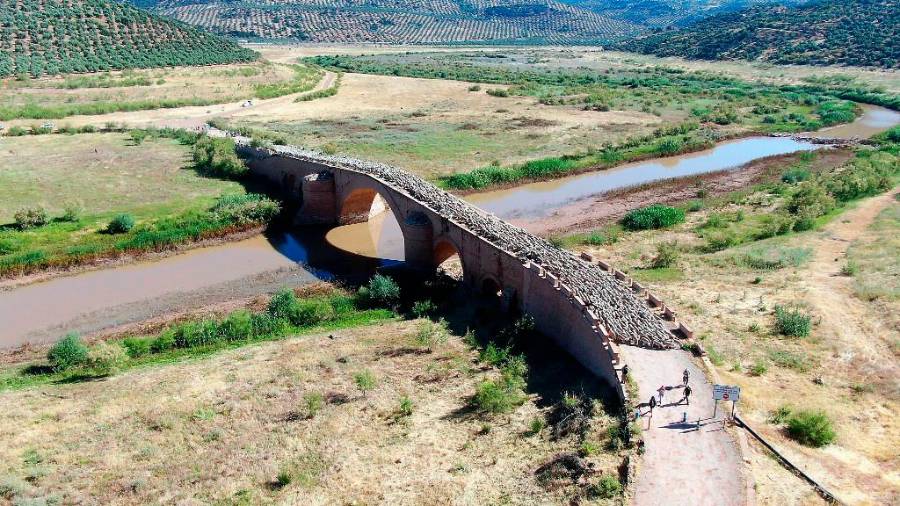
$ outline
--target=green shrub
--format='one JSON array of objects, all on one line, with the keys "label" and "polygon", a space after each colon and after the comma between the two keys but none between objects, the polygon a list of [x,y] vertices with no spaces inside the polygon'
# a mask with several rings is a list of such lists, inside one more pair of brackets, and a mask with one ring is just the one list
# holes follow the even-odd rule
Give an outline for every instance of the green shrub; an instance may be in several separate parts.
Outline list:
[{"label": "green shrub", "polygon": [[379,307],[392,308],[398,306],[400,299],[400,290],[399,286],[392,278],[379,274],[377,274],[372,277],[367,285],[359,290],[359,299],[365,305],[371,307]]},{"label": "green shrub", "polygon": [[489,89],[485,92],[489,95],[497,97],[509,97],[509,92],[505,89]]},{"label": "green shrub", "polygon": [[409,397],[403,396],[400,401],[397,412],[400,416],[404,417],[408,417],[412,415],[413,411],[413,403]]},{"label": "green shrub", "polygon": [[67,222],[76,222],[79,220],[82,210],[79,205],[70,204],[65,206],[63,215],[60,217],[60,221]]},{"label": "green shrub", "polygon": [[431,349],[446,342],[449,336],[446,322],[442,319],[437,322],[433,322],[429,320],[422,322],[417,330],[415,338],[417,344],[427,347]]},{"label": "green shrub", "polygon": [[835,208],[835,200],[827,191],[824,187],[812,181],[807,181],[798,185],[796,190],[792,195],[790,200],[787,205],[787,210],[796,217],[803,219],[813,219],[823,215]]},{"label": "green shrub", "polygon": [[528,436],[533,436],[539,434],[544,428],[546,424],[543,418],[539,417],[535,417],[530,421],[528,430],[524,433]]},{"label": "green shrub", "polygon": [[590,497],[598,499],[612,499],[622,494],[622,486],[618,478],[610,474],[605,474],[595,484],[591,484],[588,489],[588,493]]},{"label": "green shrub", "polygon": [[684,221],[685,216],[682,210],[659,204],[631,211],[623,218],[622,223],[628,230],[642,230],[655,229],[669,227]]},{"label": "green shrub", "polygon": [[0,255],[4,255],[12,253],[20,249],[22,245],[21,241],[14,238],[0,238]]},{"label": "green shrub", "polygon": [[40,206],[33,206],[35,207],[24,208],[15,212],[14,217],[15,224],[18,229],[23,230],[40,227],[46,225],[49,221],[48,215],[45,209]]},{"label": "green shrub", "polygon": [[800,167],[796,167],[788,170],[782,174],[781,180],[786,183],[791,184],[795,184],[804,181],[808,180],[810,176],[810,170]]},{"label": "green shrub", "polygon": [[229,341],[237,341],[251,338],[254,334],[253,321],[253,314],[247,310],[236,310],[228,315],[226,319],[220,324],[220,331],[222,336]]},{"label": "green shrub", "polygon": [[267,311],[273,318],[282,320],[289,321],[296,310],[298,303],[297,298],[293,291],[287,288],[283,288],[272,296],[267,307]]},{"label": "green shrub", "polygon": [[224,195],[219,197],[210,211],[221,221],[229,224],[242,225],[261,223],[268,223],[278,215],[281,210],[279,203],[262,195],[250,193],[251,194],[240,194]]},{"label": "green shrub", "polygon": [[722,230],[708,233],[704,235],[706,239],[706,250],[711,252],[720,251],[742,243],[740,238],[733,230]]},{"label": "green shrub", "polygon": [[793,413],[787,418],[787,431],[789,436],[793,439],[804,445],[814,447],[821,447],[830,444],[835,440],[836,436],[832,423],[828,416],[824,412],[818,411],[807,411],[806,410]]},{"label": "green shrub", "polygon": [[59,371],[64,371],[85,364],[88,359],[88,349],[77,333],[69,333],[50,348],[47,358],[54,370]]},{"label": "green shrub", "polygon": [[661,242],[656,244],[656,254],[651,263],[651,268],[667,268],[673,266],[677,263],[680,253],[677,241],[672,241],[670,242]]},{"label": "green shrub", "polygon": [[226,179],[242,179],[248,172],[248,168],[236,154],[234,141],[229,138],[215,138],[207,136],[201,136],[193,146],[193,158],[195,169],[204,175]]},{"label": "green shrub", "polygon": [[153,340],[150,345],[151,352],[156,353],[162,353],[175,348],[176,344],[175,336],[173,330],[167,330]]},{"label": "green shrub", "polygon": [[152,338],[129,337],[123,340],[122,343],[129,357],[134,358],[138,358],[151,353],[151,346],[153,342]]},{"label": "green shrub", "polygon": [[757,361],[751,366],[750,371],[751,375],[756,376],[762,376],[768,371],[768,367],[765,362],[761,361]]},{"label": "green shrub", "polygon": [[364,370],[354,374],[354,381],[357,387],[364,396],[366,396],[368,391],[372,390],[377,386],[377,381],[374,375],[368,370]]},{"label": "green shrub", "polygon": [[795,248],[775,246],[758,246],[747,250],[744,254],[738,257],[738,263],[742,264],[754,269],[770,270],[781,269],[787,267],[799,267],[808,261],[812,255],[812,250],[809,248]]},{"label": "green shrub", "polygon": [[428,299],[424,299],[426,300],[416,301],[413,305],[412,310],[412,314],[417,318],[423,318],[427,317],[436,311],[436,307],[434,303]]},{"label": "green shrub", "polygon": [[810,334],[811,326],[811,317],[798,309],[786,308],[777,304],[775,308],[776,330],[783,335],[793,337],[805,337]]},{"label": "green shrub", "polygon": [[780,425],[786,422],[792,412],[792,408],[786,405],[782,405],[771,413],[769,420],[771,423]]},{"label": "green shrub", "polygon": [[109,223],[106,228],[106,232],[113,234],[127,233],[132,230],[135,224],[135,220],[133,216],[124,212],[115,216]]},{"label": "green shrub", "polygon": [[514,387],[503,379],[496,381],[488,380],[484,381],[478,385],[473,401],[473,405],[482,412],[494,414],[511,412],[518,406],[524,402],[524,397],[521,392],[521,390]]},{"label": "green shrub", "polygon": [[117,343],[110,343],[102,342],[95,345],[89,349],[85,365],[95,374],[108,375],[113,373],[126,362],[128,358],[125,349]]},{"label": "green shrub", "polygon": [[289,318],[290,322],[299,327],[313,326],[333,318],[334,312],[331,306],[326,300],[319,299],[298,300],[295,307]]},{"label": "green shrub", "polygon": [[308,392],[303,396],[307,418],[313,418],[324,407],[324,398],[322,394],[317,392]]}]

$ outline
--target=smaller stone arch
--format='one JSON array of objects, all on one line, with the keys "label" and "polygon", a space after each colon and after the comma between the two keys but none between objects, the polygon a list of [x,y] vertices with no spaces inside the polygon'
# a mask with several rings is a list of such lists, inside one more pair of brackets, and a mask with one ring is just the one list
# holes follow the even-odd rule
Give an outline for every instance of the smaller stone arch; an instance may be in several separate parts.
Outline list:
[{"label": "smaller stone arch", "polygon": [[481,294],[490,297],[495,297],[499,299],[502,297],[502,288],[500,284],[497,280],[490,276],[485,276],[482,280],[479,289]]},{"label": "smaller stone arch", "polygon": [[452,240],[446,237],[441,237],[436,240],[433,250],[433,263],[436,268],[443,269],[448,276],[464,281],[468,277],[460,250]]}]

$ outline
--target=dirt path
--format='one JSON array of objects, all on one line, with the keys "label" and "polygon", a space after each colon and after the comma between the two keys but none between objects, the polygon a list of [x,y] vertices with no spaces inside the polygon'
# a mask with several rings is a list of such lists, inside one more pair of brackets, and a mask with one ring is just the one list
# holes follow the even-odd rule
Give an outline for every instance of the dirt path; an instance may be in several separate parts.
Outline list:
[{"label": "dirt path", "polygon": [[[639,399],[634,400],[636,404],[647,403],[661,385],[675,387],[664,394],[663,402],[650,415],[648,406],[640,408],[644,415],[639,420],[645,440],[645,451],[635,487],[634,504],[638,506],[677,505],[693,505],[740,506],[746,504],[742,458],[732,435],[723,428],[722,419],[729,406],[719,405],[717,416],[713,419],[712,387],[701,369],[694,364],[687,352],[676,350],[657,351],[621,345],[621,350],[629,367],[630,373],[639,385]],[[689,372],[689,384],[692,390],[690,405],[680,402],[683,393],[682,374],[686,368]]]},{"label": "dirt path", "polygon": [[850,349],[871,363],[897,369],[896,361],[883,361],[881,357],[891,356],[891,352],[882,339],[871,339],[871,336],[887,336],[891,330],[885,328],[882,319],[872,317],[872,306],[853,295],[853,277],[841,275],[841,269],[846,263],[846,256],[849,246],[867,231],[878,215],[893,202],[900,191],[899,187],[886,194],[862,201],[856,208],[846,212],[823,229],[816,239],[808,244],[816,254],[809,265],[806,286],[808,293],[815,295],[805,298],[820,318],[819,331],[825,333],[824,338],[832,340],[839,348]]}]

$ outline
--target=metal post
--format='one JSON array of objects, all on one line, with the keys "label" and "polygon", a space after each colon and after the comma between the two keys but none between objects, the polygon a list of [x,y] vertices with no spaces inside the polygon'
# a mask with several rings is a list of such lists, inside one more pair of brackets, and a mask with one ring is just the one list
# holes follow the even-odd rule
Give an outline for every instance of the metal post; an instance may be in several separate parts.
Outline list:
[{"label": "metal post", "polygon": [[734,419],[735,407],[736,403],[734,400],[732,403],[732,409],[731,416],[732,420]]},{"label": "metal post", "polygon": [[717,412],[718,400],[715,400],[714,407],[714,412],[712,418],[715,419],[716,417]]}]

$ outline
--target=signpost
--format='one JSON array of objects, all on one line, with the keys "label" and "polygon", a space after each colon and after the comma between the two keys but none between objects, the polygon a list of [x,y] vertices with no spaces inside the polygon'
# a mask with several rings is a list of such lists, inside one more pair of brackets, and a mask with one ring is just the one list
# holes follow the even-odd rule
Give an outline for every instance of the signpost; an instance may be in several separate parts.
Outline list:
[{"label": "signpost", "polygon": [[732,401],[732,415],[733,417],[736,402],[740,399],[740,386],[734,386],[714,384],[713,387],[713,398],[715,402],[714,409],[713,418],[716,418],[718,401]]}]

